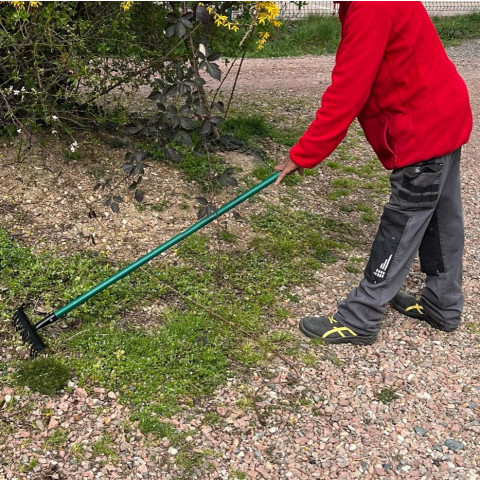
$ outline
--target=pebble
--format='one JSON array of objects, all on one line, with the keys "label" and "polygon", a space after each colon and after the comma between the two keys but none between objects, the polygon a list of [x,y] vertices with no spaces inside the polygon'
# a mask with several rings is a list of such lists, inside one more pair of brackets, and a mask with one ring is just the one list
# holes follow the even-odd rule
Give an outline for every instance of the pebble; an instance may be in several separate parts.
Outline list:
[{"label": "pebble", "polygon": [[450,439],[452,438],[445,440],[445,446],[449,449],[453,451],[462,450],[464,447],[463,443],[454,439]]},{"label": "pebble", "polygon": [[422,427],[420,427],[416,426],[415,428],[414,426],[414,430],[419,436],[423,436],[422,437],[427,435],[427,430]]}]

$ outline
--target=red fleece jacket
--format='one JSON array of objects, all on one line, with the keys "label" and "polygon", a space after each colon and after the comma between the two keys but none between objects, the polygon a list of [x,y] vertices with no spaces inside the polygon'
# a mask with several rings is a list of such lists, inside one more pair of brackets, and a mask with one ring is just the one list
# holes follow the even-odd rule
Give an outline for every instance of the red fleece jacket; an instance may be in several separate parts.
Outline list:
[{"label": "red fleece jacket", "polygon": [[325,92],[315,119],[290,152],[291,159],[299,166],[311,168],[323,161],[339,144],[345,136],[352,121],[357,117],[369,142],[386,169],[394,169],[449,153],[468,141],[472,127],[472,115],[466,85],[447,56],[433,24],[421,2],[366,2],[340,2],[339,16],[342,26],[342,36],[332,74],[332,82]]}]

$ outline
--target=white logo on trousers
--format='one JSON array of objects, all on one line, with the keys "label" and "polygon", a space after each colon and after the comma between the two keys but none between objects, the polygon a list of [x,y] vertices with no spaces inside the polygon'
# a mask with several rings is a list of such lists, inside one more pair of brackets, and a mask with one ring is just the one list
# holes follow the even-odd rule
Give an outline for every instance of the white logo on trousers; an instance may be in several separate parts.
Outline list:
[{"label": "white logo on trousers", "polygon": [[379,278],[382,279],[385,277],[386,273],[387,270],[392,258],[393,254],[391,254],[380,266],[380,267],[375,270],[374,275]]}]

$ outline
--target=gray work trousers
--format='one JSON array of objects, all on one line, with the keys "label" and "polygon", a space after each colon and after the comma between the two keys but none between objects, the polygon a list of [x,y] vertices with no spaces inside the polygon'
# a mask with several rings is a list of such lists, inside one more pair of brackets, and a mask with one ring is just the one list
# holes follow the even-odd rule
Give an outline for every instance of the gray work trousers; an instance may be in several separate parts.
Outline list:
[{"label": "gray work trousers", "polygon": [[460,180],[460,148],[451,153],[409,166],[393,170],[390,176],[391,196],[384,209],[363,278],[359,284],[339,305],[335,318],[358,333],[371,335],[377,333],[388,303],[402,287],[418,251],[422,273],[426,274],[425,285],[421,297],[425,312],[438,324],[448,330],[458,327],[463,306],[462,283],[462,267],[464,235]]}]

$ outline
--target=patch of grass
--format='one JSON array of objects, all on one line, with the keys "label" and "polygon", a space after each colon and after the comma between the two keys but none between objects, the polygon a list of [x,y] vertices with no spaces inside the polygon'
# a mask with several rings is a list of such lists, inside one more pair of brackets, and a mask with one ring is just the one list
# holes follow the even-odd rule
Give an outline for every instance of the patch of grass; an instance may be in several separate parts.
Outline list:
[{"label": "patch of grass", "polygon": [[229,118],[225,122],[223,130],[227,133],[231,133],[235,138],[249,144],[258,137],[267,137],[281,145],[294,146],[305,129],[303,127],[295,128],[281,129],[270,123],[262,114],[250,115],[238,114],[237,116]]},{"label": "patch of grass", "polygon": [[[70,361],[81,382],[91,381],[119,392],[121,401],[130,405],[133,409],[165,415],[170,415],[181,408],[177,399],[201,396],[210,393],[225,378],[227,361],[223,340],[219,335],[210,333],[205,315],[170,313],[165,318],[166,324],[155,332],[150,334],[136,329],[99,328],[84,335],[75,337],[70,343],[74,350],[81,353]],[[143,428],[150,431],[159,426],[144,423]]]},{"label": "patch of grass", "polygon": [[254,228],[266,233],[266,237],[259,237],[256,241],[256,245],[263,255],[269,255],[273,251],[276,258],[288,258],[310,254],[312,258],[324,263],[333,263],[337,257],[336,253],[358,244],[359,229],[355,225],[324,217],[318,214],[302,211],[292,211],[286,212],[267,206],[266,210],[259,215],[253,215],[250,221]]},{"label": "patch of grass", "polygon": [[229,243],[235,243],[238,239],[237,235],[227,230],[221,230],[220,234],[220,238],[225,241]]},{"label": "patch of grass", "polygon": [[357,274],[361,272],[362,270],[362,266],[364,262],[364,259],[360,257],[353,257],[349,258],[348,262],[345,268],[350,273]]},{"label": "patch of grass", "polygon": [[465,39],[480,38],[480,12],[475,13],[455,16],[438,16],[431,18],[439,35],[444,45],[447,46],[458,45]]},{"label": "patch of grass", "polygon": [[248,478],[247,474],[239,470],[236,469],[231,472],[232,477],[236,480],[247,480]]},{"label": "patch of grass", "polygon": [[52,357],[41,357],[29,362],[25,362],[21,363],[16,373],[16,380],[19,385],[27,386],[34,390],[46,395],[52,395],[62,388],[68,381],[70,377],[70,369],[63,363]]},{"label": "patch of grass", "polygon": [[[83,386],[100,386],[119,393],[119,402],[132,408],[132,421],[138,421],[141,431],[158,436],[175,437],[175,432],[161,421],[162,415],[171,415],[197,398],[209,394],[225,380],[231,359],[237,364],[260,365],[268,359],[266,352],[278,348],[286,353],[292,340],[284,335],[265,335],[265,325],[277,314],[283,318],[288,316],[288,311],[275,306],[278,298],[287,296],[289,285],[306,283],[323,263],[333,263],[342,252],[358,242],[358,231],[354,226],[307,212],[296,211],[286,212],[267,206],[266,211],[248,220],[258,234],[245,249],[230,245],[223,250],[211,251],[207,237],[197,234],[186,239],[178,248],[180,266],[148,265],[149,274],[140,269],[73,311],[69,316],[77,321],[73,335],[70,330],[59,334],[58,340],[67,356],[67,365]],[[0,230],[0,286],[8,304],[17,304],[19,299],[38,298],[44,304],[61,306],[63,301],[69,301],[118,270],[106,264],[112,260],[93,255],[75,255],[62,259],[50,253],[35,254],[30,250],[13,243],[6,233]],[[192,305],[187,301],[178,308],[164,308],[156,330],[146,331],[140,323],[118,327],[126,308],[139,307],[159,298],[166,292],[162,282],[171,285],[197,304]],[[198,304],[202,305],[232,322],[234,327],[206,314]],[[242,331],[248,331],[252,337],[245,337]],[[152,282],[152,274],[160,283]]]},{"label": "patch of grass", "polygon": [[[187,181],[194,181],[201,187],[204,192],[210,192],[212,187],[218,192],[222,187],[216,176],[224,172],[227,167],[224,159],[212,154],[208,157],[205,153],[201,153],[188,148],[184,146],[175,146],[181,156],[181,160],[174,165],[183,173]],[[148,150],[149,157],[154,160],[165,161],[163,152],[153,149]]]},{"label": "patch of grass", "polygon": [[335,201],[348,196],[351,194],[351,190],[346,188],[337,188],[327,194],[327,198],[332,201]]},{"label": "patch of grass", "polygon": [[271,31],[271,37],[265,46],[263,50],[251,52],[250,56],[260,58],[295,56],[310,54],[317,55],[335,52],[339,43],[341,27],[338,18],[330,16],[319,16],[311,15],[306,18],[298,20],[294,22],[286,22],[279,28]]},{"label": "patch of grass", "polygon": [[247,143],[255,136],[268,136],[271,131],[271,127],[267,122],[264,116],[260,115],[240,115],[227,119],[224,124],[223,129],[224,133],[231,133],[235,138]]},{"label": "patch of grass", "polygon": [[132,415],[131,420],[134,421],[138,421],[140,430],[146,435],[149,434],[154,434],[158,438],[167,438],[173,441],[177,439],[179,434],[173,425],[167,422],[162,421],[157,417],[152,415],[150,411],[142,411]]}]

